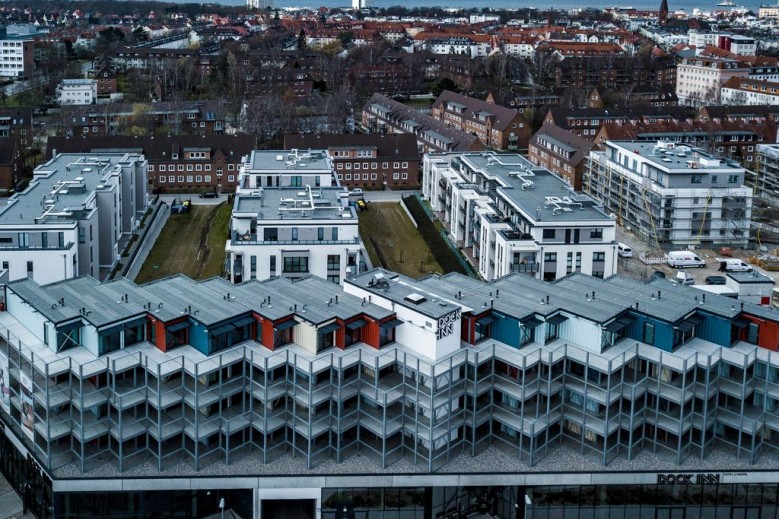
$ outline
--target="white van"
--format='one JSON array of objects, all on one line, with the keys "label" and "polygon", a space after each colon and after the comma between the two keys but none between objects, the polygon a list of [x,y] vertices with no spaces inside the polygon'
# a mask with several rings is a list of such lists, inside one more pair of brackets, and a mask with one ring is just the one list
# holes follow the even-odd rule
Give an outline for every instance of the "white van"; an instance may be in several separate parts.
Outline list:
[{"label": "white van", "polygon": [[690,251],[672,251],[667,253],[666,258],[668,265],[675,268],[696,267],[705,267],[706,263],[694,253]]},{"label": "white van", "polygon": [[619,242],[617,246],[618,255],[621,257],[632,257],[633,255],[632,249],[627,245],[623,243]]},{"label": "white van", "polygon": [[735,272],[750,272],[754,269],[752,266],[739,259],[731,258],[715,258],[720,264],[720,271]]}]

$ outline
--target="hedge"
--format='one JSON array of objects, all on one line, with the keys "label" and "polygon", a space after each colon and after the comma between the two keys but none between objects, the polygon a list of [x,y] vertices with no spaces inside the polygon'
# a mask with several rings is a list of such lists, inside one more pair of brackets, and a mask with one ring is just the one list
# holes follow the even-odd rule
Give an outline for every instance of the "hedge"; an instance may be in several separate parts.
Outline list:
[{"label": "hedge", "polygon": [[403,201],[416,222],[420,233],[427,244],[436,260],[442,268],[445,273],[455,272],[468,275],[468,273],[459,260],[456,254],[428,216],[417,197],[412,195],[403,199]]}]

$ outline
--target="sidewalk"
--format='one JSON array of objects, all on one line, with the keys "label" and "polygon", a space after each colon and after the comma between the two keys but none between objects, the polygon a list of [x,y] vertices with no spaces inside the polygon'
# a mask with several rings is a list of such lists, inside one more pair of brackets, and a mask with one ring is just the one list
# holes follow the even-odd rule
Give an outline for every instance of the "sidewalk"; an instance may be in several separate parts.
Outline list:
[{"label": "sidewalk", "polygon": [[22,501],[18,494],[13,490],[11,486],[0,473],[0,519],[34,519],[33,515],[29,513],[24,515],[22,513]]}]

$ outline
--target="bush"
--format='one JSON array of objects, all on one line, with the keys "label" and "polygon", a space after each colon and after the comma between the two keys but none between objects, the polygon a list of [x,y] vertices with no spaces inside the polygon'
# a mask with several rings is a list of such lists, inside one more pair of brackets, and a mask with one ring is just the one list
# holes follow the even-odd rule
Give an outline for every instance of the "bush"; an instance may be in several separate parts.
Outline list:
[{"label": "bush", "polygon": [[403,199],[403,201],[416,222],[420,233],[431,250],[433,255],[445,273],[455,272],[468,275],[468,273],[459,260],[456,254],[451,248],[449,244],[436,227],[434,223],[428,216],[421,205],[419,199],[415,196],[410,196]]}]

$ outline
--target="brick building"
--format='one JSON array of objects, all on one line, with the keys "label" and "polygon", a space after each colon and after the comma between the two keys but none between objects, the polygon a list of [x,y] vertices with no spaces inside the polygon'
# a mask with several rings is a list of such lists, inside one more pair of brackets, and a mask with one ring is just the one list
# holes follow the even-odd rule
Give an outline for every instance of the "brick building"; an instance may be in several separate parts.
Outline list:
[{"label": "brick building", "polygon": [[464,132],[475,134],[486,147],[502,150],[526,149],[531,133],[531,129],[524,117],[518,110],[501,106],[491,102],[477,99],[453,92],[447,90],[441,93],[431,107],[432,117]]},{"label": "brick building", "polygon": [[254,137],[242,135],[228,136],[203,136],[177,135],[173,136],[139,137],[131,138],[117,136],[72,138],[64,137],[50,137],[48,143],[47,156],[52,157],[59,153],[93,153],[111,150],[131,151],[143,154],[148,164],[148,181],[150,191],[158,192],[234,191],[242,158],[248,155],[254,146]]},{"label": "brick building", "polygon": [[14,137],[0,137],[0,193],[6,193],[14,187],[21,178],[23,172],[24,158],[21,145],[18,138]]},{"label": "brick building", "polygon": [[8,108],[0,108],[0,137],[16,137],[22,147],[28,147],[32,145],[33,129],[33,109],[29,107],[12,107]]},{"label": "brick building", "polygon": [[593,146],[593,142],[570,131],[565,130],[546,122],[530,140],[528,148],[528,159],[533,163],[544,167],[565,180],[576,190],[581,190],[586,159],[590,150]]},{"label": "brick building", "polygon": [[349,188],[378,189],[388,188],[393,189],[418,189],[420,185],[419,154],[415,137],[410,134],[379,134],[345,134],[335,135],[289,134],[284,136],[284,149],[325,149],[332,160],[340,184]]}]

